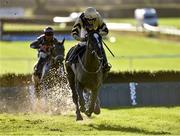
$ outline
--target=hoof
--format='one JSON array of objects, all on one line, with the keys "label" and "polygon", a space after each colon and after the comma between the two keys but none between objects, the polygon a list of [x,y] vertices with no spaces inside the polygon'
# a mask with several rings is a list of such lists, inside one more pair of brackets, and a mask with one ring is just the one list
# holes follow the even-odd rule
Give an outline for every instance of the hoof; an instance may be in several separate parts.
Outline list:
[{"label": "hoof", "polygon": [[80,111],[77,112],[76,110],[76,121],[84,120],[83,119],[83,118],[81,114],[80,115]]},{"label": "hoof", "polygon": [[86,116],[91,117],[92,113],[92,112],[87,111],[85,112]]},{"label": "hoof", "polygon": [[77,117],[76,120],[76,121],[80,121],[83,120],[82,116],[81,115]]},{"label": "hoof", "polygon": [[100,106],[98,105],[96,105],[93,112],[97,115],[100,114],[101,110],[100,112]]},{"label": "hoof", "polygon": [[94,114],[99,115],[100,113],[100,109],[96,109],[98,110],[94,110]]}]

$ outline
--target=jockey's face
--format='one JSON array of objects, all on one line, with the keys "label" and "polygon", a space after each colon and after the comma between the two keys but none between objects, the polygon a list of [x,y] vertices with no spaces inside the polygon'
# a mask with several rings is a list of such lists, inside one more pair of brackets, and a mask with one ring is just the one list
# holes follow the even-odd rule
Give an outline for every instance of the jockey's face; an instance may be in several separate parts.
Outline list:
[{"label": "jockey's face", "polygon": [[90,25],[93,25],[96,20],[96,18],[85,18]]},{"label": "jockey's face", "polygon": [[45,38],[47,41],[51,41],[53,38],[53,33],[45,33]]}]

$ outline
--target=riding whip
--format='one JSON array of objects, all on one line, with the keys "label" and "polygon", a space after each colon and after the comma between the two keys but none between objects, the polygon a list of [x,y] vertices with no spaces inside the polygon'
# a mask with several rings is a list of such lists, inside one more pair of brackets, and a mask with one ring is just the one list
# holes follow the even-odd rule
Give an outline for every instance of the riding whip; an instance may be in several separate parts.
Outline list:
[{"label": "riding whip", "polygon": [[108,50],[111,54],[114,58],[115,57],[111,50],[109,48],[103,40],[102,41],[103,43]]}]

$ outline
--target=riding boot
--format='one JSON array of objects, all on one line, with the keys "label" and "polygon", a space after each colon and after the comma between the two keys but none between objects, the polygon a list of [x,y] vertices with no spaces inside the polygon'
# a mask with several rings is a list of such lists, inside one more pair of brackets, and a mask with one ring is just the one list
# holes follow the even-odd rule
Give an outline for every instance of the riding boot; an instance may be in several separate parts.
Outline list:
[{"label": "riding boot", "polygon": [[73,62],[74,64],[76,54],[77,54],[78,49],[79,51],[80,45],[79,44],[75,46],[73,50],[70,54],[66,62],[66,65],[71,66],[72,64]]},{"label": "riding boot", "polygon": [[111,67],[112,67],[110,63],[108,63],[106,55],[104,49],[102,49],[103,61],[103,71],[104,73],[110,71]]},{"label": "riding boot", "polygon": [[40,80],[41,77],[43,66],[46,60],[45,58],[39,58],[39,59],[36,65],[35,66],[34,71],[34,75],[37,75]]}]

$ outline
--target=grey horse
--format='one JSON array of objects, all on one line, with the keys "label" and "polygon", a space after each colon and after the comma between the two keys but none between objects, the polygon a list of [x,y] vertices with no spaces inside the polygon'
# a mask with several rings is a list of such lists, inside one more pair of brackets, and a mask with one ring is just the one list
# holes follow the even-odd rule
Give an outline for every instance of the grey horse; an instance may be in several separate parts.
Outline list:
[{"label": "grey horse", "polygon": [[[79,53],[77,56],[77,62],[70,65],[66,65],[67,75],[68,79],[72,92],[73,102],[75,103],[76,107],[76,120],[83,120],[83,119],[80,112],[84,112],[89,118],[91,116],[94,111],[95,115],[100,113],[100,107],[98,97],[98,93],[99,89],[102,84],[104,75],[103,70],[102,45],[102,39],[100,35],[95,31],[88,32],[86,45],[84,49],[84,53],[80,55]],[[90,90],[91,94],[90,98],[90,102],[88,108],[85,108],[85,100],[83,94],[83,92],[87,92],[87,90]],[[72,52],[72,50],[76,47],[72,47],[69,51],[66,57],[66,61],[68,58]]]}]

